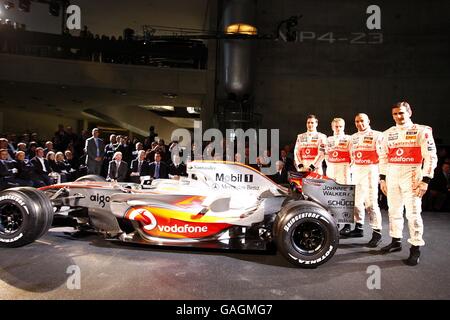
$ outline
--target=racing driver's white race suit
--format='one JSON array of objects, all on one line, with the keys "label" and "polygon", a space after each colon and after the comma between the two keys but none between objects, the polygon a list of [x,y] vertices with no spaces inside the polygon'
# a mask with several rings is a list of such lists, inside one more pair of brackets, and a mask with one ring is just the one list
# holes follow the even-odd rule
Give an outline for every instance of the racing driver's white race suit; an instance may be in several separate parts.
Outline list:
[{"label": "racing driver's white race suit", "polygon": [[303,169],[310,169],[320,174],[323,174],[322,165],[325,155],[325,149],[327,141],[326,135],[316,131],[312,132],[306,132],[298,135],[294,151],[294,155],[296,168],[299,172]]},{"label": "racing driver's white race suit", "polygon": [[423,223],[421,215],[421,197],[415,194],[414,190],[422,180],[427,183],[433,178],[435,168],[437,165],[437,154],[431,128],[423,125],[413,124],[411,121],[404,125],[397,125],[390,128],[383,133],[382,152],[380,159],[380,167],[381,179],[386,179],[389,216],[390,236],[394,239],[401,239],[404,224],[403,215],[404,206],[406,209],[406,217],[408,221],[409,235],[408,242],[413,246],[423,246],[425,243],[423,239]]},{"label": "racing driver's white race suit", "polygon": [[330,178],[334,179],[337,183],[342,184],[351,184],[351,175],[350,164],[351,160],[350,155],[350,142],[351,136],[343,134],[341,135],[334,135],[327,138],[326,157],[325,157],[327,166],[326,175]]},{"label": "racing driver's white race suit", "polygon": [[[352,163],[352,179],[355,186],[355,209],[354,213],[356,226],[354,230],[348,236],[363,237],[363,231],[362,227],[365,219],[365,211],[367,210],[370,225],[377,237],[374,241],[370,240],[369,246],[374,247],[381,241],[381,235],[382,221],[380,209],[378,203],[379,164],[379,156],[381,149],[382,132],[372,130],[370,127],[364,131],[359,131],[351,136],[350,150]],[[370,245],[371,241],[374,244]]]}]

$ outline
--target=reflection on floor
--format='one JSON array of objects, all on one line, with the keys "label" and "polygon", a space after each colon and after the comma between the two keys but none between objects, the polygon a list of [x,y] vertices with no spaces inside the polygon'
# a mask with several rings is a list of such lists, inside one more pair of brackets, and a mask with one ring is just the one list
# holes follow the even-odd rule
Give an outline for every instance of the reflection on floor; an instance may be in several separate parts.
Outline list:
[{"label": "reflection on floor", "polygon": [[[401,262],[409,253],[409,244],[403,238],[403,251],[381,256],[376,251],[363,247],[372,234],[366,225],[365,238],[351,239],[342,239],[337,253],[330,261],[315,270],[295,269],[278,254],[245,253],[233,253],[220,251],[186,250],[140,247],[110,243],[95,235],[73,238],[66,234],[70,229],[54,229],[36,243],[19,249],[0,249],[0,298],[5,299],[395,299],[450,299],[450,279],[448,245],[450,241],[450,213],[423,213],[425,228],[425,240],[427,244],[423,249],[421,263],[415,267],[408,267]],[[383,245],[389,243],[386,212],[384,213]],[[372,276],[378,266],[381,276],[378,285]],[[405,238],[407,233],[407,227],[405,223]]]}]

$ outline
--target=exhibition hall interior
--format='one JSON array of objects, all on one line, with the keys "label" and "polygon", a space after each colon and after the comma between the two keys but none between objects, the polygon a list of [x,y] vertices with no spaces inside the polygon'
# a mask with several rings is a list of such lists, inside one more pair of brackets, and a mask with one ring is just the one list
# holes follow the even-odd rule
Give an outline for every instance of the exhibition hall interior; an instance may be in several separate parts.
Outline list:
[{"label": "exhibition hall interior", "polygon": [[[450,136],[448,111],[450,98],[450,2],[446,0],[423,1],[241,0],[142,0],[120,1],[59,0],[0,0],[0,300],[281,300],[446,300],[450,298],[450,254]],[[223,315],[268,312],[263,308],[239,310],[220,308],[212,311]]]}]

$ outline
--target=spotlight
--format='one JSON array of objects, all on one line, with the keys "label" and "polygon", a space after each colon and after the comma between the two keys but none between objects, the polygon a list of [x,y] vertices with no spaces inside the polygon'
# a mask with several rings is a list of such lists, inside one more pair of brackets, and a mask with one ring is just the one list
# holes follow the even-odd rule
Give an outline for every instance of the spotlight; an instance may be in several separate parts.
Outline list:
[{"label": "spotlight", "polygon": [[50,15],[57,17],[59,16],[60,10],[60,4],[55,1],[56,0],[52,0],[49,4],[49,11]]},{"label": "spotlight", "polygon": [[18,6],[19,10],[23,11],[24,12],[30,12],[31,1],[29,0],[19,0],[19,4]]},{"label": "spotlight", "polygon": [[15,7],[14,2],[10,1],[5,1],[4,3],[4,7],[7,11],[8,10]]}]

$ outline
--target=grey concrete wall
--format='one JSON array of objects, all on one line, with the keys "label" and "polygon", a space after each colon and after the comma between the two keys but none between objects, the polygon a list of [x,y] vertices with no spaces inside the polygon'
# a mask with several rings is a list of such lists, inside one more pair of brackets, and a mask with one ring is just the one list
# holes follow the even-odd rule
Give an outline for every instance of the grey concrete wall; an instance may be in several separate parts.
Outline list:
[{"label": "grey concrete wall", "polygon": [[[320,119],[319,130],[331,135],[330,122],[336,115],[347,120],[347,133],[355,132],[353,121],[356,112],[367,112],[371,118],[374,129],[383,130],[394,124],[390,114],[390,106],[397,101],[406,100],[414,107],[413,121],[434,126],[434,136],[450,144],[449,116],[450,98],[450,2],[445,0],[421,1],[336,1],[260,0],[258,4],[258,25],[260,33],[272,33],[278,22],[293,15],[304,14],[297,30],[315,32],[315,39],[287,43],[282,41],[258,41],[256,60],[257,70],[255,94],[257,107],[256,111],[264,114],[263,128],[280,128],[281,143],[293,142],[297,133],[305,131],[305,116],[314,112]],[[366,9],[371,3],[381,6],[382,26],[381,31],[369,31],[366,26]],[[383,34],[383,42],[379,44],[349,43],[358,36],[352,33],[363,33],[378,32]],[[316,39],[327,32],[334,32],[334,38],[349,38],[331,43]],[[376,41],[375,37],[367,35],[355,42]]]}]

